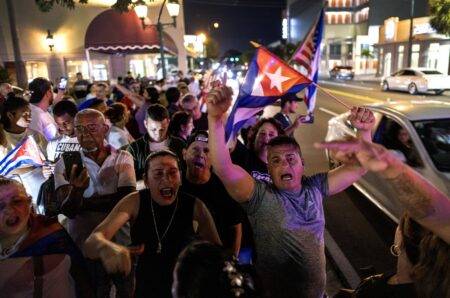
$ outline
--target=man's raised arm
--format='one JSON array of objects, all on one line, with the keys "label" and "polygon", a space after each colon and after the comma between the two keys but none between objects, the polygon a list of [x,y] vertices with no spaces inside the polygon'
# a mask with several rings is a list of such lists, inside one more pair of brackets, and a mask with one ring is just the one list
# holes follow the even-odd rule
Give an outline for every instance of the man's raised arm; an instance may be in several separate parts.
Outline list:
[{"label": "man's raised arm", "polygon": [[208,113],[209,137],[209,143],[211,159],[214,172],[218,175],[231,197],[238,202],[245,202],[249,200],[253,192],[255,185],[253,178],[242,168],[233,164],[228,150],[225,143],[224,116],[231,103],[231,91],[227,86],[214,88],[208,95],[207,99]]},{"label": "man's raised arm", "polygon": [[395,195],[390,199],[399,201],[409,214],[413,218],[426,228],[441,238],[448,244],[450,244],[450,199],[427,180],[413,169],[398,159],[383,146],[365,141],[361,139],[352,139],[354,140],[327,142],[315,145],[320,148],[336,151],[341,154],[354,155],[362,166],[366,169],[373,172],[377,172],[383,177],[395,185]]}]

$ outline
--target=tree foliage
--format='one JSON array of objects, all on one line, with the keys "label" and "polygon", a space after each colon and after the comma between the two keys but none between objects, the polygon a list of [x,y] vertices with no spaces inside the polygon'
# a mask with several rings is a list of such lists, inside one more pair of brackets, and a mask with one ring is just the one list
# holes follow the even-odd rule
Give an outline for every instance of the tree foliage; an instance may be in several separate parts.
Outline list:
[{"label": "tree foliage", "polygon": [[[36,4],[41,11],[44,12],[48,12],[53,9],[55,5],[70,9],[74,9],[75,8],[77,4],[87,4],[89,0],[35,0]],[[133,1],[131,0],[116,0],[116,3],[111,7],[119,11],[128,11],[129,7],[131,6]]]},{"label": "tree foliage", "polygon": [[438,33],[450,36],[450,0],[429,0],[430,12],[431,16],[430,24]]},{"label": "tree foliage", "polygon": [[211,59],[215,59],[219,58],[220,53],[219,46],[218,42],[214,39],[210,37],[206,40],[205,44],[206,52],[206,57]]}]

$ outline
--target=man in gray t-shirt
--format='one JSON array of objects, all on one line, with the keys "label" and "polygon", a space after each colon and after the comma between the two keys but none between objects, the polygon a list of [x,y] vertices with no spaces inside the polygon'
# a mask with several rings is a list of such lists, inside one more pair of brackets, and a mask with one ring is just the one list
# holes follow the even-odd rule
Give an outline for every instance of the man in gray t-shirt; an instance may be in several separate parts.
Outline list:
[{"label": "man in gray t-shirt", "polygon": [[[214,170],[225,186],[231,197],[242,204],[248,213],[254,234],[257,258],[255,263],[259,276],[262,280],[263,289],[265,297],[322,297],[325,289],[325,259],[323,234],[325,225],[322,202],[326,196],[335,194],[343,190],[359,179],[366,171],[356,162],[355,157],[344,154],[338,158],[345,164],[329,172],[308,177],[303,176],[304,165],[299,145],[294,139],[286,136],[280,136],[271,140],[268,145],[268,170],[273,182],[269,184],[255,181],[245,170],[233,164],[225,144],[223,116],[229,108],[231,101],[231,91],[226,87],[219,87],[210,92],[207,99],[208,109],[210,155]],[[367,141],[371,140],[371,129],[375,121],[373,114],[366,108],[353,108],[348,118],[352,125],[358,129],[358,136]]]},{"label": "man in gray t-shirt", "polygon": [[303,293],[301,297],[320,297],[325,286],[325,261],[323,235],[325,221],[322,205],[322,201],[328,194],[327,174],[318,174],[311,177],[303,178],[302,189],[298,192],[279,191],[271,184],[256,181],[254,191],[249,201],[243,204],[244,208],[247,212],[254,234],[258,259],[256,266],[264,285],[269,284],[273,281],[271,293],[283,293],[282,297],[298,297],[299,293]]}]

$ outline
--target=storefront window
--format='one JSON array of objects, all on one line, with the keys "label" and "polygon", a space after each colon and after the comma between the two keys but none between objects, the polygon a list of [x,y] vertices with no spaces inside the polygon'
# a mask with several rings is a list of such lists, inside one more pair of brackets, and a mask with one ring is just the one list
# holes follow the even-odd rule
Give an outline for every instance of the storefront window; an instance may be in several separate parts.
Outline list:
[{"label": "storefront window", "polygon": [[108,73],[109,65],[108,60],[93,60],[91,61],[92,67],[92,76],[95,82],[96,81],[107,81],[108,79]]},{"label": "storefront window", "polygon": [[404,52],[404,46],[402,45],[400,46],[398,46],[398,50],[397,65],[397,70],[399,70],[403,68]]},{"label": "storefront window", "polygon": [[88,65],[87,61],[83,60],[66,60],[66,70],[68,78],[70,82],[74,82],[76,79],[76,73],[81,72],[83,77],[85,79],[89,78],[89,74]]},{"label": "storefront window", "polygon": [[419,67],[420,49],[420,45],[418,44],[414,44],[412,47],[411,63],[411,67],[415,68]]},{"label": "storefront window", "polygon": [[431,43],[429,47],[427,61],[427,67],[429,68],[436,69],[438,68],[439,52],[439,47],[440,47],[439,43]]},{"label": "storefront window", "polygon": [[27,61],[25,65],[28,81],[30,82],[35,78],[40,77],[49,78],[47,64],[46,62],[38,61]]},{"label": "storefront window", "polygon": [[389,76],[391,73],[391,53],[386,53],[384,57],[384,76]]}]

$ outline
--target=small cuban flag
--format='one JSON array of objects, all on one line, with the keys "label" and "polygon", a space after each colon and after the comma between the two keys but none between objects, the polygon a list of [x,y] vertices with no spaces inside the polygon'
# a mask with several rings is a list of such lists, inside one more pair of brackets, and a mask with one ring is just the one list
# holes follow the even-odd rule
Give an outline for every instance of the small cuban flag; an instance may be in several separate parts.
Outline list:
[{"label": "small cuban flag", "polygon": [[257,47],[256,53],[252,61],[249,66],[244,82],[241,87],[237,98],[228,119],[225,127],[225,131],[227,146],[231,147],[235,142],[239,132],[246,122],[265,107],[274,103],[283,96],[287,94],[296,94],[310,84],[311,80],[294,69],[279,58],[260,45],[256,45]]},{"label": "small cuban flag", "polygon": [[42,153],[37,144],[32,136],[26,136],[22,141],[17,144],[15,148],[8,153],[0,163],[0,175],[6,176],[15,169],[24,167],[29,166],[43,166],[45,162],[45,157]]}]

